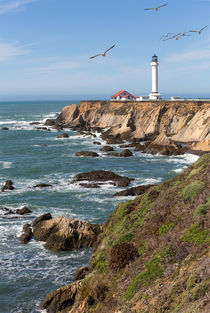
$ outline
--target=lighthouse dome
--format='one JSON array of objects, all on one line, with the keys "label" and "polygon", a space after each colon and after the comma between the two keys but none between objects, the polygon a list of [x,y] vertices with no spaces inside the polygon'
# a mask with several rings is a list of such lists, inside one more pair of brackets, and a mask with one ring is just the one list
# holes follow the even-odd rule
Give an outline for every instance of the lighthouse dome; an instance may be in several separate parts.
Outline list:
[{"label": "lighthouse dome", "polygon": [[158,62],[158,58],[156,54],[155,53],[152,57],[152,62]]}]

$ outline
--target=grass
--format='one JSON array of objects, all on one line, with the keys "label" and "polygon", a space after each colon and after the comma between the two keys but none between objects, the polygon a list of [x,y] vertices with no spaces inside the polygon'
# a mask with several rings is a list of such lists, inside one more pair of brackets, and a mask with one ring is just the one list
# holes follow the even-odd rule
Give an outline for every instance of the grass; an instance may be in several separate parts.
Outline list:
[{"label": "grass", "polygon": [[162,225],[159,229],[158,233],[160,234],[158,235],[161,235],[167,232],[170,227],[171,229],[174,225],[174,223],[170,222],[172,223],[166,223]]},{"label": "grass", "polygon": [[163,276],[163,269],[161,265],[160,264],[160,256],[157,255],[149,261],[145,263],[145,270],[138,274],[133,278],[124,295],[127,300],[129,300],[133,297],[137,290],[143,286],[147,286],[159,277]]},{"label": "grass", "polygon": [[202,192],[205,187],[205,183],[199,180],[195,180],[194,182],[186,186],[183,190],[181,194],[181,198],[185,200],[189,200],[197,198],[201,192]]},{"label": "grass", "polygon": [[191,244],[198,246],[209,243],[210,241],[210,235],[208,230],[201,230],[196,224],[192,226],[188,229],[188,230],[181,238],[182,241],[187,242]]},{"label": "grass", "polygon": [[206,200],[206,203],[204,204],[199,205],[195,210],[195,214],[198,215],[206,215],[208,212],[210,208],[210,198],[209,196]]}]

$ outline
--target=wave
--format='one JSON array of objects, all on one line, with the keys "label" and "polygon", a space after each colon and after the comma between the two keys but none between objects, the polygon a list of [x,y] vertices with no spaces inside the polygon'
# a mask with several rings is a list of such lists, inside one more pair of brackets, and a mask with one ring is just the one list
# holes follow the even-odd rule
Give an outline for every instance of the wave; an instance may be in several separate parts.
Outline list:
[{"label": "wave", "polygon": [[4,161],[0,161],[0,163],[4,169],[6,169],[11,168],[12,162]]}]

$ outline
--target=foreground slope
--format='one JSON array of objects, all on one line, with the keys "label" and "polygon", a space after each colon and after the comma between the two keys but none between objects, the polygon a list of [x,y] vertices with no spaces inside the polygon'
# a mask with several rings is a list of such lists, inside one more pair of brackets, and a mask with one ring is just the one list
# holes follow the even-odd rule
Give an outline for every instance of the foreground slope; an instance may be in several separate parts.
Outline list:
[{"label": "foreground slope", "polygon": [[147,192],[131,201],[120,203],[115,209],[104,226],[103,232],[98,238],[93,250],[93,254],[90,261],[90,271],[86,277],[51,293],[42,301],[42,307],[47,309],[47,312],[78,313],[129,313],[133,312],[140,313],[206,313],[210,311],[209,298],[210,298],[209,281],[210,268],[209,251],[210,235],[209,231],[210,187],[210,153],[202,156],[199,160],[180,175],[157,186],[150,188]]}]

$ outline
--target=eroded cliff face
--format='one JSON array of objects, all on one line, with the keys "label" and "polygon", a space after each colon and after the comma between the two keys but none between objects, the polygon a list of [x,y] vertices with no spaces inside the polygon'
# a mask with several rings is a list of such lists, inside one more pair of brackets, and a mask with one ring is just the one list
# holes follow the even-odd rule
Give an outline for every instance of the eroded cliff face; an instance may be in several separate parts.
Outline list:
[{"label": "eroded cliff face", "polygon": [[[121,102],[99,101],[83,101],[78,104],[74,104],[64,108],[57,120],[67,127],[74,127],[80,129],[83,127],[90,128],[99,127],[103,129],[109,128],[109,133],[112,135],[120,134],[122,138],[128,139],[136,138],[141,140],[164,133],[176,142],[193,143],[192,149],[199,150],[210,151],[210,103],[198,101],[186,102],[169,102],[165,101],[151,102]],[[200,141],[204,144],[199,145]]]},{"label": "eroded cliff face", "polygon": [[52,292],[46,296],[41,305],[49,313],[163,313],[205,313],[210,312],[210,304],[209,300],[210,290],[209,276],[210,272],[209,246],[210,242],[210,234],[209,230],[210,222],[209,216],[210,202],[210,154],[206,153],[197,162],[173,179],[165,181],[161,184],[150,188],[146,192],[132,200],[121,203],[116,207],[103,228],[103,232],[99,235],[94,247],[92,256],[90,260],[90,269],[85,277],[69,285]]}]

